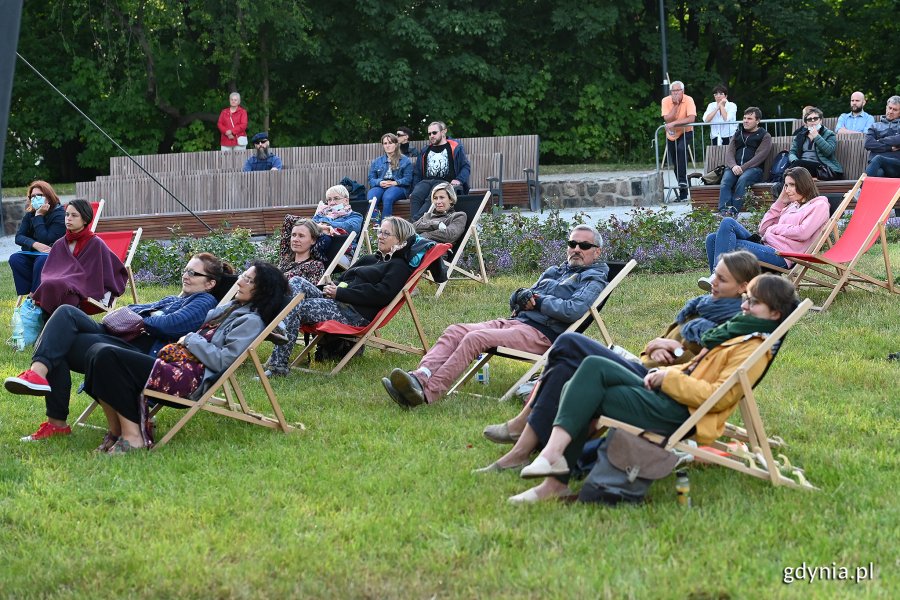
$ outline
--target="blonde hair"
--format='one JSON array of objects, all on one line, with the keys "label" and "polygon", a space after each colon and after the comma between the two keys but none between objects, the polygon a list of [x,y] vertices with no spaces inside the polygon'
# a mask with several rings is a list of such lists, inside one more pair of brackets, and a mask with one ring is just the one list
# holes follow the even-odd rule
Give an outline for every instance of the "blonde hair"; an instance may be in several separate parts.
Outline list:
[{"label": "blonde hair", "polygon": [[413,224],[406,220],[395,216],[391,216],[384,219],[382,223],[382,228],[385,223],[391,223],[395,234],[399,239],[401,243],[405,243],[408,239],[416,234],[416,232]]},{"label": "blonde hair", "polygon": [[434,186],[430,194],[430,198],[433,204],[435,192],[442,190],[446,192],[449,198],[451,207],[455,206],[457,199],[457,195],[455,190],[452,184],[446,182],[442,182]]}]

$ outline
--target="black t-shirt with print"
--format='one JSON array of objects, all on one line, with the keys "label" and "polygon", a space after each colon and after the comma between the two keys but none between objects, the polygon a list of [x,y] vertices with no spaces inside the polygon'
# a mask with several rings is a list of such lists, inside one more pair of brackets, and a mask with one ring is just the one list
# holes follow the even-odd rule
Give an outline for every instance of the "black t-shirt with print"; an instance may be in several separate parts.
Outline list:
[{"label": "black t-shirt with print", "polygon": [[425,160],[425,178],[430,179],[442,179],[449,182],[456,178],[455,169],[449,142],[435,146],[429,146],[425,154],[420,160]]}]

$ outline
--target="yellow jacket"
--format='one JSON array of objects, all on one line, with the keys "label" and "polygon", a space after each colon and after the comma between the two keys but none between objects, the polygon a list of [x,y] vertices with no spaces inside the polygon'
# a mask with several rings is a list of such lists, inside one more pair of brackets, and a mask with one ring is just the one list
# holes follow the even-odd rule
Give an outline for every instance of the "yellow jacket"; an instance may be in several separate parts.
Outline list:
[{"label": "yellow jacket", "polygon": [[[665,369],[667,373],[663,380],[661,391],[677,402],[687,407],[691,414],[723,384],[765,339],[760,333],[733,338],[715,347],[701,358],[686,365],[673,366]],[[723,396],[697,424],[695,438],[699,444],[708,444],[723,434],[726,422],[743,395],[740,386],[733,386]],[[761,376],[772,357],[768,352],[764,358],[752,366],[748,373],[748,377],[751,384],[755,383]],[[684,372],[693,365],[697,365],[690,374]]]}]

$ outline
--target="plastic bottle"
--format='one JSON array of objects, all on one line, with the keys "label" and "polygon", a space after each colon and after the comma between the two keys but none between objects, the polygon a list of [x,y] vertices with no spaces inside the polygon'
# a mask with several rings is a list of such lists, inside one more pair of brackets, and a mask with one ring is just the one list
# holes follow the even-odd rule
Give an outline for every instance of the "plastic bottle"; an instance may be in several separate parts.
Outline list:
[{"label": "plastic bottle", "polygon": [[690,483],[687,472],[686,470],[678,470],[676,473],[676,480],[675,485],[678,503],[685,508],[691,508],[690,487]]},{"label": "plastic bottle", "polygon": [[[476,374],[476,381],[484,385],[488,385],[490,378],[490,366],[489,362],[485,362]],[[481,361],[484,357],[484,354],[479,354],[477,361]]]}]

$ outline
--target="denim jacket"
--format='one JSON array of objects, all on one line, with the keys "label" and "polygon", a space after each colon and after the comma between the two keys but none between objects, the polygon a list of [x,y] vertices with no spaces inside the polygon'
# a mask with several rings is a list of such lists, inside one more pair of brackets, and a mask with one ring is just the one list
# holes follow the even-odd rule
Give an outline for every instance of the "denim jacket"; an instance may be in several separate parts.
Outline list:
[{"label": "denim jacket", "polygon": [[[412,163],[408,157],[401,155],[397,169],[392,171],[392,179],[396,181],[398,185],[409,193],[413,176],[413,170]],[[378,187],[390,167],[390,161],[386,155],[381,155],[372,162],[368,174],[368,184],[370,188]]]}]

